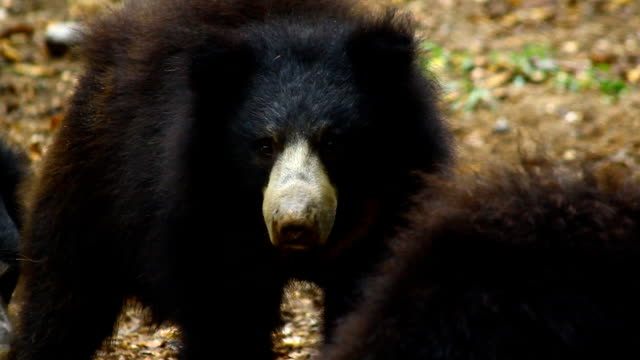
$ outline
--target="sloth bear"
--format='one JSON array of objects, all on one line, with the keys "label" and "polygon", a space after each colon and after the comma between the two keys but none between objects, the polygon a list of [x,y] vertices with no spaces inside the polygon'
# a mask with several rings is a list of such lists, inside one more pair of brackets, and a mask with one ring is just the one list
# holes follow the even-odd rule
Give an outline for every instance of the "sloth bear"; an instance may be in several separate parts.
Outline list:
[{"label": "sloth bear", "polygon": [[27,174],[27,162],[25,156],[8,145],[0,138],[0,347],[8,346],[11,327],[9,319],[6,313],[6,307],[10,301],[18,279],[18,270],[17,257],[19,242],[19,234],[18,230],[20,226],[19,203],[17,199],[18,186]]},{"label": "sloth bear", "polygon": [[640,185],[620,183],[599,189],[593,176],[581,177],[555,170],[549,165],[525,165],[518,170],[494,170],[491,175],[461,177],[451,182],[432,180],[433,187],[422,195],[416,209],[410,211],[411,224],[397,234],[392,245],[392,254],[365,283],[365,300],[335,328],[333,342],[327,345],[319,358],[323,360],[407,360],[446,359],[450,360],[573,359],[630,359],[640,357],[640,305]]},{"label": "sloth bear", "polygon": [[385,253],[385,238],[397,228],[414,192],[421,186],[416,172],[445,172],[451,159],[450,136],[437,108],[437,86],[423,74],[417,60],[417,45],[410,22],[391,10],[371,15],[347,1],[289,0],[136,0],[90,25],[81,46],[87,65],[64,120],[44,160],[41,173],[28,195],[22,250],[26,259],[20,285],[27,289],[10,358],[15,360],[58,359],[88,359],[111,333],[123,305],[131,299],[150,308],[154,321],[172,321],[180,327],[183,344],[181,360],[206,357],[260,359],[272,358],[271,331],[277,326],[283,285],[292,277],[314,281],[325,289],[328,326],[359,297],[355,287]]}]

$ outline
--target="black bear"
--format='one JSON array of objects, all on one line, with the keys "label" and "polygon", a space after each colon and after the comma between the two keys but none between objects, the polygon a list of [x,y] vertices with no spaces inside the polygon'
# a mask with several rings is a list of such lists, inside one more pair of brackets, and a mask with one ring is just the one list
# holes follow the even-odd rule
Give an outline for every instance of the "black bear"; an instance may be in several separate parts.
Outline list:
[{"label": "black bear", "polygon": [[639,357],[640,321],[640,185],[615,182],[599,188],[595,176],[553,168],[549,165],[525,165],[518,170],[493,170],[492,174],[464,176],[449,182],[432,180],[433,187],[423,194],[416,209],[410,211],[411,224],[397,234],[392,245],[392,254],[365,283],[365,300],[335,328],[333,342],[327,345],[319,358],[323,360],[414,360],[443,359],[452,360],[571,359],[630,359]]},{"label": "black bear", "polygon": [[27,161],[24,155],[0,139],[0,347],[8,345],[11,326],[6,311],[6,307],[10,301],[18,279],[18,255],[20,218],[19,214],[18,189],[19,185],[25,178],[27,171]]},{"label": "black bear", "polygon": [[172,320],[180,327],[183,341],[182,360],[203,357],[261,359],[272,358],[271,332],[277,324],[283,284],[291,277],[313,280],[325,288],[328,325],[358,297],[354,286],[382,256],[386,238],[402,221],[401,215],[420,184],[416,171],[437,172],[447,168],[451,158],[449,133],[437,110],[437,86],[425,76],[417,60],[417,45],[410,22],[392,11],[370,14],[346,1],[290,0],[165,0],[127,1],[121,9],[89,26],[81,48],[88,64],[27,201],[22,250],[25,257],[21,283],[27,289],[10,358],[15,360],[58,359],[88,359],[111,333],[123,304],[132,299],[150,307],[156,321]]}]

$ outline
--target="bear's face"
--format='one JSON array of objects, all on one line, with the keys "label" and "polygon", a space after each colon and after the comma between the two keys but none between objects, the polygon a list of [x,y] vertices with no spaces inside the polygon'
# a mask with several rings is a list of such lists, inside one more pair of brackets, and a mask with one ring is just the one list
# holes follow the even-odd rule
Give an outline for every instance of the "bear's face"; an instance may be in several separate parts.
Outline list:
[{"label": "bear's face", "polygon": [[[242,193],[260,197],[262,214],[269,241],[279,249],[296,252],[347,245],[367,232],[388,200],[406,196],[407,178],[424,163],[433,164],[428,149],[442,142],[440,124],[435,125],[433,134],[428,134],[424,122],[439,120],[435,114],[424,114],[432,111],[430,95],[425,89],[430,84],[414,68],[414,43],[408,34],[376,29],[362,30],[348,24],[319,23],[303,25],[274,21],[245,29],[231,45],[228,54],[213,53],[218,68],[214,81],[229,84],[225,90],[202,100],[205,107],[215,97],[224,96],[232,99],[228,105],[231,109],[223,131],[230,165],[239,176],[229,176],[239,182],[233,185],[242,189]],[[438,161],[443,154],[434,154]],[[414,162],[413,156],[422,159]]]},{"label": "bear's face", "polygon": [[[304,251],[325,245],[332,231],[340,201],[341,176],[348,175],[349,160],[360,147],[349,137],[356,137],[367,124],[358,108],[361,100],[351,70],[351,65],[343,49],[321,47],[335,35],[317,38],[324,31],[308,33],[316,38],[310,38],[304,34],[287,34],[279,37],[288,40],[283,44],[269,44],[254,39],[255,73],[249,80],[249,90],[235,120],[229,124],[230,138],[237,139],[238,149],[237,158],[251,165],[260,181],[263,198],[262,213],[271,243],[282,250]],[[286,31],[287,27],[277,27]]]}]

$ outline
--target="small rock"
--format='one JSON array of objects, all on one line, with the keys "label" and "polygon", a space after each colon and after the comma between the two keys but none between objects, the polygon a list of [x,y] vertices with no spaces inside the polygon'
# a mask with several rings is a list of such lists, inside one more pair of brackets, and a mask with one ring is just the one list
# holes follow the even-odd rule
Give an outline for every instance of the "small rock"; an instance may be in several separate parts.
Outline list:
[{"label": "small rock", "polygon": [[57,23],[52,23],[47,26],[45,34],[45,41],[50,54],[55,57],[64,55],[71,47],[79,44],[82,38],[82,33],[83,27],[80,23],[74,22],[55,22]]},{"label": "small rock", "polygon": [[564,120],[568,123],[577,123],[582,121],[584,117],[582,113],[574,111],[568,111],[564,116]]},{"label": "small rock", "polygon": [[496,133],[504,133],[508,132],[511,128],[509,123],[507,119],[503,117],[499,117],[493,127],[493,132]]}]

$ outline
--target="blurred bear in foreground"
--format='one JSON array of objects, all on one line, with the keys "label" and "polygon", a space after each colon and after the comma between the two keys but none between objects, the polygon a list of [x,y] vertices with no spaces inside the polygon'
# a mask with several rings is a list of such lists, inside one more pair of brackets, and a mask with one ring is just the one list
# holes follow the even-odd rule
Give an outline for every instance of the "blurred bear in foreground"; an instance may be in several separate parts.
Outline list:
[{"label": "blurred bear in foreground", "polygon": [[640,186],[616,180],[601,188],[589,172],[569,171],[534,162],[516,169],[494,170],[488,175],[466,175],[452,181],[428,180],[438,184],[420,196],[420,206],[409,213],[412,223],[394,239],[393,254],[365,284],[366,300],[337,328],[333,343],[326,346],[320,360],[425,360],[429,359],[466,360],[549,359],[554,360],[605,359],[638,359],[640,352]]},{"label": "blurred bear in foreground", "polygon": [[17,282],[19,272],[18,267],[19,228],[21,224],[19,211],[18,190],[20,184],[26,176],[28,163],[24,155],[7,144],[4,140],[0,138],[0,349],[8,344],[12,327],[6,312],[6,307],[10,301]]}]

